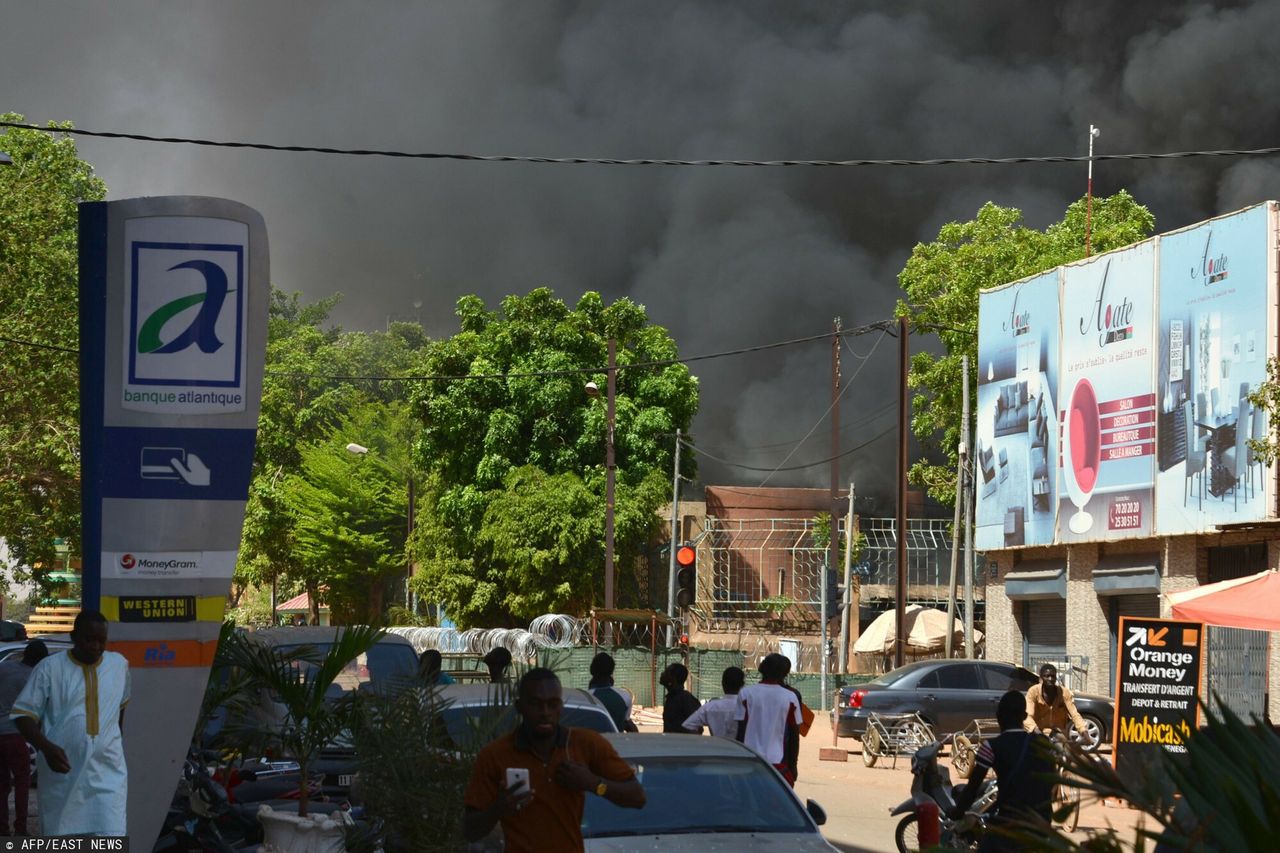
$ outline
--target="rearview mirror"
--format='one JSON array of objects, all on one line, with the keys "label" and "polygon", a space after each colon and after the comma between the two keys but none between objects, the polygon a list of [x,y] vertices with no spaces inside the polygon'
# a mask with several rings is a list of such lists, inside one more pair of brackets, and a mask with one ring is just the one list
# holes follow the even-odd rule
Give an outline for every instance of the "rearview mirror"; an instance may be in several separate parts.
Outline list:
[{"label": "rearview mirror", "polygon": [[818,826],[822,826],[826,823],[827,817],[825,810],[813,799],[806,800],[806,810]]}]

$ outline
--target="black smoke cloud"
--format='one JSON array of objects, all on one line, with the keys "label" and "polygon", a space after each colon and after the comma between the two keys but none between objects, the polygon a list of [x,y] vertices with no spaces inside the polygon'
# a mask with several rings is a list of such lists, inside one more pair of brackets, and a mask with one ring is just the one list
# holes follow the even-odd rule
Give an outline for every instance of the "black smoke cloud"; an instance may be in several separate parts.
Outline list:
[{"label": "black smoke cloud", "polygon": [[[1269,107],[1280,82],[1272,41],[1280,26],[1280,3],[962,3],[703,2],[595,3],[169,3],[9,3],[0,35],[0,108],[95,129],[322,146],[559,156],[830,159],[1083,154],[1090,123],[1101,126],[1098,153],[1275,146],[1280,115]],[[433,335],[451,334],[456,297],[475,291],[490,301],[546,284],[571,303],[585,289],[636,299],[673,332],[688,355],[820,333],[839,315],[847,328],[888,317],[897,296],[896,276],[913,245],[989,200],[1020,207],[1036,227],[1055,220],[1084,189],[1084,165],[745,169],[528,165],[364,159],[85,140],[81,148],[116,196],[205,193],[239,199],[263,211],[271,232],[274,283],[314,299],[341,290],[340,323],[361,329],[416,312]],[[703,389],[696,441],[721,458],[753,466],[794,465],[828,456],[828,428],[816,424],[829,403],[829,346],[816,344],[695,365]],[[1102,163],[1094,170],[1097,193],[1127,187],[1154,210],[1163,231],[1280,194],[1280,167],[1275,160],[1202,159],[1155,163]],[[845,447],[869,441],[892,426],[896,341],[869,336],[852,341],[843,354],[844,377],[856,376],[841,405]],[[885,435],[847,461],[841,479],[857,478],[860,493],[890,493],[893,439]],[[757,484],[766,477],[702,459],[703,482]],[[769,484],[825,485],[829,472],[820,468],[774,475]]]}]

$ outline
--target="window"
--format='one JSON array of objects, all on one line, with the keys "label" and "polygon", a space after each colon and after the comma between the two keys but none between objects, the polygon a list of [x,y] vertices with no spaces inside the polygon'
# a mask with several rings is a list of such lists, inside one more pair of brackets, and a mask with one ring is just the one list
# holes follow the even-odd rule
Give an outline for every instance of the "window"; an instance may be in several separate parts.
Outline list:
[{"label": "window", "polygon": [[959,689],[966,690],[979,689],[981,685],[973,664],[965,663],[944,665],[937,670],[939,689]]}]

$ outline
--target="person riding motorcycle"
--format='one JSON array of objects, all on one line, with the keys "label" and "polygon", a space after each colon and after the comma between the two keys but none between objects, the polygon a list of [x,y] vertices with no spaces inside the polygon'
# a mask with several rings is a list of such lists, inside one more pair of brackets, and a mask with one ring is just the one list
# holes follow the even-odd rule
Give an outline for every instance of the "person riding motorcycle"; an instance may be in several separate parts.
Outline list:
[{"label": "person riding motorcycle", "polygon": [[1093,739],[1084,720],[1075,705],[1073,696],[1068,687],[1057,685],[1057,668],[1049,662],[1040,667],[1040,682],[1028,689],[1025,699],[1026,716],[1022,727],[1028,732],[1066,731],[1069,724],[1077,730],[1085,743],[1092,745]]}]

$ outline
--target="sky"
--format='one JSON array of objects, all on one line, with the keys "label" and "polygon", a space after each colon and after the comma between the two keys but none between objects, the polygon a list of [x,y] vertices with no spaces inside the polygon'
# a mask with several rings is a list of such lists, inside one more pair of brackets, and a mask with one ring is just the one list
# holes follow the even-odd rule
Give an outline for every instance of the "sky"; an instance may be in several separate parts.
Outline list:
[{"label": "sky", "polygon": [[[839,2],[824,0],[609,3],[370,0],[359,2],[0,1],[0,109],[93,130],[321,147],[560,157],[715,159],[845,159],[1085,155],[1090,124],[1099,126],[1098,154],[1258,148],[1279,145],[1278,3],[984,2]],[[453,306],[462,294],[477,293],[493,308],[503,296],[546,285],[571,305],[588,289],[640,302],[690,356],[821,334],[839,317],[848,328],[889,318],[898,295],[897,276],[915,243],[932,240],[945,221],[970,219],[986,200],[1020,208],[1035,228],[1054,222],[1085,189],[1085,165],[796,168],[657,167],[432,161],[263,152],[81,138],[80,151],[108,185],[110,200],[146,195],[208,195],[235,199],[261,211],[268,225],[274,285],[312,300],[342,292],[334,319],[346,329],[379,329],[391,318],[416,317],[434,337],[457,332]],[[800,466],[829,456],[830,345],[819,342],[694,364],[702,388],[695,443],[720,460],[760,468]],[[1280,157],[1098,163],[1093,178],[1098,195],[1126,188],[1155,213],[1160,232],[1280,195]],[[876,333],[849,340],[842,354],[841,449],[862,448],[845,459],[839,475],[864,494],[892,495],[897,341]],[[703,459],[699,479],[706,484],[827,486],[827,465],[770,474]]]}]

